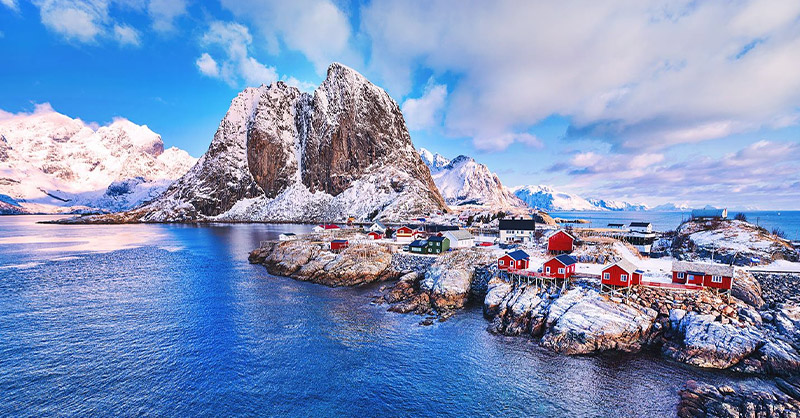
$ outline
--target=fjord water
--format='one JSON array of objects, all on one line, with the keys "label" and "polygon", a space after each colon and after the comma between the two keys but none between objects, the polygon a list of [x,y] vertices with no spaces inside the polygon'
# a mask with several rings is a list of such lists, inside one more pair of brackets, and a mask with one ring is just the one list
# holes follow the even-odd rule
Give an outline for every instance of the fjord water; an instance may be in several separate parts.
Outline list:
[{"label": "fjord water", "polygon": [[0,416],[101,415],[211,416],[224,415],[354,416],[524,415],[573,416],[674,416],[678,391],[689,378],[717,384],[734,381],[760,386],[761,381],[695,369],[649,354],[570,357],[550,353],[528,339],[488,334],[479,306],[472,307],[444,322],[427,327],[418,325],[420,316],[391,313],[369,303],[377,287],[331,288],[268,275],[263,267],[247,264],[247,253],[265,239],[273,239],[282,231],[302,232],[310,228],[302,225],[46,225],[34,223],[44,217],[0,217]]}]

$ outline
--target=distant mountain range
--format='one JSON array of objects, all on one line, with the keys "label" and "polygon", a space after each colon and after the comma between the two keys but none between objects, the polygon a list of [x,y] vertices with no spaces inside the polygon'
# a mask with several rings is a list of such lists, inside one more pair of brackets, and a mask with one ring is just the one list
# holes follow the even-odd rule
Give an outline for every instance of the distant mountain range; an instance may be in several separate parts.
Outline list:
[{"label": "distant mountain range", "polygon": [[535,208],[546,211],[684,211],[688,209],[687,205],[664,204],[652,208],[645,204],[614,200],[585,198],[575,194],[557,190],[551,186],[543,185],[528,185],[512,188],[513,193],[529,206]]},{"label": "distant mountain range", "polygon": [[161,194],[174,180],[188,171],[197,160],[184,151],[173,147],[165,150],[161,137],[144,125],[138,125],[124,119],[118,119],[106,126],[96,127],[56,112],[47,105],[40,105],[35,112],[28,114],[6,115],[0,122],[0,214],[102,212],[113,212],[130,209]]},{"label": "distant mountain range", "polygon": [[490,207],[494,209],[521,208],[526,207],[525,203],[518,198],[507,188],[502,185],[498,176],[490,171],[487,166],[479,163],[470,157],[461,155],[451,160],[422,148],[419,153],[423,161],[428,167],[436,186],[448,205],[453,206],[461,206],[470,205]]}]

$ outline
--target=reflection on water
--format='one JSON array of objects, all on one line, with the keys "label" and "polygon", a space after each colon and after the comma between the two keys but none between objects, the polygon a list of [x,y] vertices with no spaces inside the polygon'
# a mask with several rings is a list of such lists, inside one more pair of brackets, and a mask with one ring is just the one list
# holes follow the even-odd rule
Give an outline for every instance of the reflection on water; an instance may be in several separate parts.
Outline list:
[{"label": "reflection on water", "polygon": [[[275,238],[281,231],[306,232],[308,225],[130,225],[131,229],[97,226],[36,225],[30,217],[0,217],[0,237],[15,239],[0,243],[0,284],[0,416],[82,415],[301,415],[389,416],[427,415],[674,416],[678,390],[690,377],[716,383],[733,379],[725,374],[697,370],[650,355],[561,356],[543,349],[530,339],[490,335],[478,305],[430,327],[418,326],[419,316],[390,313],[369,303],[375,288],[331,288],[269,276],[262,267],[247,264],[247,254],[260,240]],[[115,239],[120,248],[110,251],[97,237]],[[75,250],[73,242],[95,242],[94,250]],[[144,237],[131,244],[118,237],[122,235]],[[46,244],[34,236],[53,238]],[[45,244],[52,250],[39,251]]]}]

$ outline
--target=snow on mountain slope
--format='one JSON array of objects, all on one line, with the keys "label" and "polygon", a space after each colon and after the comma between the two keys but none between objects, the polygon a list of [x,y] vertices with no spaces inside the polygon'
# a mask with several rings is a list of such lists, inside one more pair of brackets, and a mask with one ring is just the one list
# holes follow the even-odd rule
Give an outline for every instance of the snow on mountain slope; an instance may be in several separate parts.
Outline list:
[{"label": "snow on mountain slope", "polygon": [[586,199],[578,195],[561,191],[557,191],[553,187],[544,185],[529,185],[512,188],[514,194],[531,207],[549,211],[641,211],[648,210],[647,205],[641,204],[633,204],[623,201],[592,199]]},{"label": "snow on mountain slope", "polygon": [[429,168],[432,174],[438,173],[440,171],[452,161],[444,157],[440,154],[436,153],[435,154],[424,148],[420,148],[419,153],[423,161]]},{"label": "snow on mountain slope", "polygon": [[156,201],[129,212],[83,220],[87,222],[119,222],[252,221],[291,221],[298,222],[343,221],[350,216],[363,220],[378,218],[389,221],[402,221],[414,216],[447,211],[447,207],[424,164],[414,148],[398,105],[387,93],[350,68],[334,62],[328,69],[327,78],[311,95],[281,82],[255,88],[247,88],[234,98],[207,151],[193,168],[178,180]]},{"label": "snow on mountain slope", "polygon": [[589,201],[577,195],[569,193],[557,191],[550,186],[540,185],[529,185],[516,187],[512,189],[513,193],[530,207],[548,211],[569,210],[583,211],[602,210]]},{"label": "snow on mountain slope", "polygon": [[126,210],[155,197],[166,189],[172,181],[185,173],[197,161],[186,152],[173,147],[164,151],[162,138],[144,125],[140,126],[124,119],[116,119],[109,125],[95,129],[79,119],[74,119],[56,112],[47,104],[37,106],[33,113],[10,114],[3,112],[4,117],[0,122],[0,193],[16,203],[15,210],[30,213],[57,213],[91,211],[113,211]]},{"label": "snow on mountain slope", "polygon": [[434,182],[447,203],[452,206],[471,205],[487,206],[497,209],[513,207],[524,207],[525,203],[518,199],[513,193],[503,186],[497,175],[491,172],[486,165],[478,163],[472,158],[462,155],[450,160],[423,148],[419,150],[420,155],[431,171]]}]

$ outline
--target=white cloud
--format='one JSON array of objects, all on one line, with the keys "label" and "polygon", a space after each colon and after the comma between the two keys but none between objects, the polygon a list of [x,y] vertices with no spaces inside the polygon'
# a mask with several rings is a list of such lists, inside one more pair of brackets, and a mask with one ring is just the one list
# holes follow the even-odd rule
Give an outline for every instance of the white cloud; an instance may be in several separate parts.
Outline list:
[{"label": "white cloud", "polygon": [[321,74],[332,61],[346,62],[351,65],[360,60],[359,55],[353,52],[349,46],[351,27],[346,14],[329,0],[298,0],[294,1],[272,0],[221,0],[222,5],[233,13],[236,17],[248,22],[264,36],[271,53],[277,54],[282,43],[289,49],[301,52],[315,67]]},{"label": "white cloud", "polygon": [[216,61],[207,53],[203,53],[200,58],[197,59],[196,64],[200,72],[206,76],[215,77],[219,77],[219,67]]},{"label": "white cloud", "polygon": [[479,151],[499,151],[503,150],[513,143],[517,142],[533,148],[542,148],[544,145],[541,140],[534,135],[527,133],[506,133],[487,136],[476,136],[473,140],[473,144]]},{"label": "white cloud", "polygon": [[418,98],[410,98],[404,101],[402,108],[403,115],[410,130],[420,130],[430,128],[438,124],[447,94],[447,86],[435,84],[432,78],[430,79],[422,96]]},{"label": "white cloud", "polygon": [[140,46],[141,42],[139,32],[131,26],[123,25],[114,25],[114,36],[118,43],[124,46],[128,45],[133,46]]},{"label": "white cloud", "polygon": [[[237,86],[240,80],[249,85],[255,85],[268,84],[278,80],[278,75],[274,67],[268,67],[250,56],[249,49],[252,43],[252,37],[247,27],[237,23],[216,21],[211,23],[209,29],[202,38],[202,43],[208,47],[220,49],[226,58],[219,64],[206,52],[196,62],[201,72],[206,75],[222,78],[231,86]],[[215,69],[220,65],[219,70]]]},{"label": "white cloud", "polygon": [[284,76],[282,79],[285,83],[289,85],[297,88],[302,91],[307,92],[312,92],[317,87],[314,83],[299,80],[292,76],[288,77],[288,78]]},{"label": "white cloud", "polygon": [[0,0],[0,3],[14,11],[19,11],[19,6],[16,0]]},{"label": "white cloud", "polygon": [[658,0],[649,3],[636,0],[536,2],[512,1],[498,3],[480,2],[406,0],[371,2],[360,11],[361,28],[371,45],[369,68],[395,97],[407,94],[418,69],[457,75],[459,82],[450,84],[445,123],[448,133],[492,141],[505,132],[523,130],[552,115],[563,115],[574,122],[570,134],[599,136],[623,149],[663,148],[678,143],[690,143],[797,121],[800,101],[800,37],[800,3],[795,0],[744,0],[731,3]]},{"label": "white cloud", "polygon": [[64,0],[44,0],[34,3],[39,7],[42,23],[51,30],[62,35],[68,40],[73,40],[86,43],[95,41],[98,35],[102,34],[104,21],[108,18],[108,4],[101,1],[95,2]]},{"label": "white cloud", "polygon": [[148,13],[152,20],[153,29],[162,32],[171,31],[175,26],[173,25],[175,18],[186,14],[187,0],[150,0],[147,7]]}]

